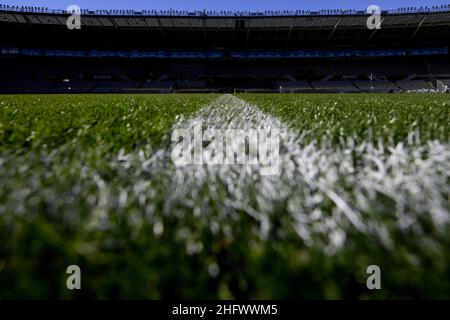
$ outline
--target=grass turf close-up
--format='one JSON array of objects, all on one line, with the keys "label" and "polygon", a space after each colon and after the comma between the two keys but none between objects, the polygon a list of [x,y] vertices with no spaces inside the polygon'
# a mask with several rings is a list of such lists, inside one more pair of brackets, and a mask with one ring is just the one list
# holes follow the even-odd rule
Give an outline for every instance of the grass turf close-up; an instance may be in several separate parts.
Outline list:
[{"label": "grass turf close-up", "polygon": [[[311,299],[450,298],[450,99],[446,94],[351,94],[304,95],[298,94],[174,95],[7,95],[0,97],[0,288],[0,298],[121,298],[156,299],[163,298],[274,299],[297,298]],[[205,127],[223,129],[277,128],[285,133],[280,144],[280,174],[265,177],[258,166],[236,165],[175,167],[170,158],[172,128],[192,128],[193,120],[201,120]],[[68,291],[66,287],[66,267],[79,264],[83,278],[83,291]],[[380,266],[382,276],[382,290],[368,291],[366,268],[372,265]]]}]

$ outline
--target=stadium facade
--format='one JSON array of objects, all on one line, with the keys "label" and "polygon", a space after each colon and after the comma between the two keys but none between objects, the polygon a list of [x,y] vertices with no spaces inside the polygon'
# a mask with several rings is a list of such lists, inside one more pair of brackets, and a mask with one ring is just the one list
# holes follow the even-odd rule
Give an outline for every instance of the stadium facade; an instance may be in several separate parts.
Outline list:
[{"label": "stadium facade", "polygon": [[66,24],[71,15],[64,11],[38,8],[0,6],[0,93],[113,93],[225,92],[241,91],[254,92],[374,92],[441,91],[450,85],[450,6],[380,12],[380,28],[368,28],[367,22],[371,15],[363,11],[345,10],[258,12],[116,11],[95,11],[81,10],[80,15],[81,29],[69,29]]}]

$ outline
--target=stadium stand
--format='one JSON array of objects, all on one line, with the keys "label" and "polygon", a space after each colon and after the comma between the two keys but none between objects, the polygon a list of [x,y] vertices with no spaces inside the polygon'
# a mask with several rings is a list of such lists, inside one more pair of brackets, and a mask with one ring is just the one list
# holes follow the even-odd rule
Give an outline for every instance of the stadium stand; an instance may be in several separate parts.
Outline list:
[{"label": "stadium stand", "polygon": [[433,90],[434,89],[431,83],[431,82],[424,80],[418,80],[414,79],[416,80],[401,80],[396,82],[396,83],[402,90],[412,92],[416,91],[420,91]]},{"label": "stadium stand", "polygon": [[437,79],[445,84],[450,80],[449,46],[450,42],[450,6],[441,6],[388,10],[382,12],[382,29],[370,31],[366,25],[368,14],[364,11],[343,9],[311,11],[305,10],[262,11],[254,12],[243,11],[127,10],[82,10],[82,30],[68,30],[66,26],[67,12],[39,7],[21,7],[0,5],[0,93],[63,93],[188,92],[237,91],[270,92],[389,92],[434,91]]},{"label": "stadium stand", "polygon": [[133,92],[137,90],[141,85],[141,83],[136,81],[121,81],[108,80],[104,81],[100,81],[99,84],[90,92],[101,93],[116,93]]},{"label": "stadium stand", "polygon": [[2,85],[3,89],[6,93],[44,93],[48,91],[52,87],[53,83],[49,81],[40,81],[26,80],[22,80],[16,79],[18,80],[2,81]]},{"label": "stadium stand", "polygon": [[171,93],[175,85],[175,81],[146,81],[148,82],[144,82],[142,86],[141,85],[142,92],[157,93]]},{"label": "stadium stand", "polygon": [[49,93],[79,93],[90,92],[93,88],[97,86],[98,82],[94,81],[69,81],[65,82],[59,82],[55,85],[50,87],[48,90]]},{"label": "stadium stand", "polygon": [[397,92],[401,91],[400,88],[393,83],[387,80],[382,80],[378,79],[376,80],[360,80],[354,81],[355,86],[364,92]]},{"label": "stadium stand", "polygon": [[351,81],[341,80],[337,80],[339,81],[315,81],[310,84],[318,91],[345,93],[352,93],[361,92],[361,89],[357,88]]},{"label": "stadium stand", "polygon": [[290,93],[297,92],[309,92],[313,91],[313,89],[310,84],[306,81],[279,81],[277,83],[281,92],[292,92]]}]

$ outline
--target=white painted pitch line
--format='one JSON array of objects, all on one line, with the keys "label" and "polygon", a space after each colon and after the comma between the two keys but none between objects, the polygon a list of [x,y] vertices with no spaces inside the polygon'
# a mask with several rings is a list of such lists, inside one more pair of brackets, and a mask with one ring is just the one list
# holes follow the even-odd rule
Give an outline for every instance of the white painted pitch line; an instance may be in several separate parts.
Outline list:
[{"label": "white painted pitch line", "polygon": [[[283,133],[280,146],[280,174],[275,176],[262,176],[259,166],[225,165],[191,165],[184,167],[174,167],[170,156],[172,145],[168,144],[148,159],[131,155],[126,156],[128,161],[153,176],[158,178],[168,191],[165,199],[164,214],[172,214],[178,204],[192,209],[194,216],[205,223],[226,224],[227,219],[235,219],[238,211],[245,212],[259,222],[261,237],[265,238],[272,229],[272,221],[288,215],[299,237],[312,246],[317,236],[328,238],[328,249],[332,251],[344,245],[348,228],[352,227],[360,232],[377,236],[386,246],[391,243],[390,232],[378,222],[377,212],[384,204],[379,202],[381,193],[396,205],[388,218],[394,220],[398,229],[410,229],[413,225],[417,233],[422,233],[417,220],[425,215],[438,227],[450,222],[448,195],[450,191],[448,183],[450,176],[450,148],[448,144],[432,141],[424,145],[410,146],[406,144],[375,146],[368,141],[356,146],[353,142],[335,149],[331,144],[319,148],[317,142],[303,143],[299,135],[278,119],[261,111],[258,107],[232,95],[223,95],[190,118],[179,120],[172,129],[185,128],[192,130],[196,121],[202,121],[207,128],[226,129],[278,129]],[[219,214],[212,223],[207,216],[212,213],[211,202],[215,203],[215,209]],[[281,202],[286,208],[281,213],[277,207]],[[353,155],[359,159],[358,167],[355,167]],[[325,204],[327,198],[332,204],[332,208]]]}]

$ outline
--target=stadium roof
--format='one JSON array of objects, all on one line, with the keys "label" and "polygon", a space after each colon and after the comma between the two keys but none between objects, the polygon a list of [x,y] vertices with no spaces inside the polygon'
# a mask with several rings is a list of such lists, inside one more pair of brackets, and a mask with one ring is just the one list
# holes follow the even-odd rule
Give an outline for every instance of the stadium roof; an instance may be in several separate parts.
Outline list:
[{"label": "stadium roof", "polygon": [[341,0],[337,1],[321,0],[310,1],[306,0],[279,0],[275,1],[267,0],[192,0],[188,1],[182,0],[111,0],[107,1],[99,0],[1,0],[0,2],[12,6],[21,6],[44,7],[59,9],[65,9],[69,6],[75,4],[82,8],[94,10],[103,9],[107,9],[162,10],[175,9],[193,11],[207,9],[211,11],[233,10],[244,11],[287,10],[295,11],[299,9],[304,10],[317,11],[321,9],[347,9],[364,10],[369,6],[375,4],[379,6],[384,10],[391,10],[397,8],[417,8],[428,6],[428,7],[446,5],[450,3],[448,0],[379,0],[375,1],[369,0]]},{"label": "stadium roof", "polygon": [[[147,15],[170,16],[224,16],[228,17],[241,16],[251,17],[256,16],[304,16],[319,15],[323,16],[332,15],[350,15],[367,14],[367,9],[325,9],[314,10],[308,9],[260,10],[241,10],[237,9],[231,10],[209,10],[205,9],[201,10],[178,10],[174,9],[158,10],[153,10],[143,9],[139,10],[127,9],[108,9],[105,6],[105,9],[81,9],[82,15],[115,15],[136,16]],[[384,10],[380,5],[380,10],[385,14],[427,13],[432,12],[441,12],[450,11],[450,3],[444,5],[403,7],[394,9],[390,9]],[[44,7],[0,4],[0,10],[16,12],[26,12],[52,14],[63,14],[67,13],[67,9],[51,9]]]},{"label": "stadium roof", "polygon": [[66,25],[68,14],[64,11],[38,10],[34,8],[0,8],[0,27],[0,34],[2,46],[9,47],[36,48],[52,48],[83,49],[142,50],[163,48],[170,49],[275,49],[382,47],[432,47],[449,46],[450,32],[450,9],[446,6],[416,10],[388,12],[382,12],[382,29],[370,31],[367,27],[367,13],[358,11],[286,12],[255,13],[247,12],[239,13],[181,12],[129,11],[125,12],[107,11],[95,11],[82,14],[82,30],[75,31],[67,29]]}]

